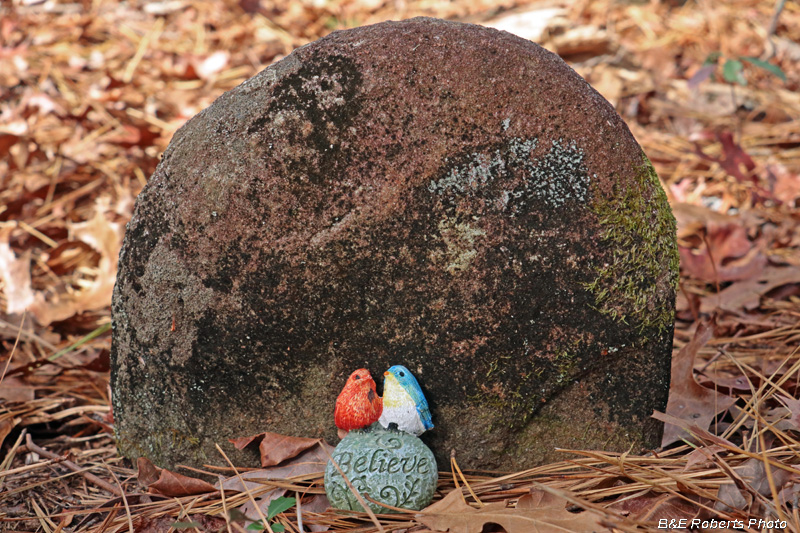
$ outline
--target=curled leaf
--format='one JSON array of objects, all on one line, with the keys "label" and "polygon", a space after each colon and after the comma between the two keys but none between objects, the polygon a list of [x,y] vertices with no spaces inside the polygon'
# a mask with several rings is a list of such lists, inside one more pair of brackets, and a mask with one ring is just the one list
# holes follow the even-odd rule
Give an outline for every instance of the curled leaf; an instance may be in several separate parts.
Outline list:
[{"label": "curled leaf", "polygon": [[[735,403],[736,399],[717,392],[702,386],[696,382],[693,376],[694,361],[698,351],[708,342],[712,334],[712,329],[708,323],[699,325],[691,341],[682,348],[672,361],[672,380],[666,413],[676,418],[686,421],[703,429],[707,429],[716,416],[729,408]],[[687,430],[672,424],[666,423],[661,445],[666,446],[672,443],[691,436]]]},{"label": "curled leaf", "polygon": [[516,507],[508,507],[508,501],[488,503],[478,509],[466,503],[460,490],[452,491],[443,499],[435,503],[416,515],[416,519],[432,530],[465,533],[481,533],[487,524],[497,524],[509,533],[526,533],[538,531],[559,532],[596,532],[610,530],[603,522],[603,516],[591,510],[574,513],[567,510],[568,500],[551,493],[532,488],[531,493],[521,497]]},{"label": "curled leaf", "polygon": [[214,486],[202,480],[172,472],[168,470],[159,468],[147,459],[142,457],[138,459],[137,464],[139,472],[138,479],[144,485],[151,491],[169,497],[177,497],[201,494],[218,491]]},{"label": "curled leaf", "polygon": [[261,463],[263,467],[278,465],[284,461],[295,457],[299,454],[311,448],[320,442],[319,439],[305,438],[289,436],[269,432],[265,432],[254,436],[228,440],[239,450],[258,443],[261,456]]}]

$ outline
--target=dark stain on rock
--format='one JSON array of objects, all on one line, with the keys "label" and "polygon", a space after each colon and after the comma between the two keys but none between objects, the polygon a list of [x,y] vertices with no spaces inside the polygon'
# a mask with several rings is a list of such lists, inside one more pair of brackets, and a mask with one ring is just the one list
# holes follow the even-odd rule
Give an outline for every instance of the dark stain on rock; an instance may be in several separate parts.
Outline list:
[{"label": "dark stain on rock", "polygon": [[[258,351],[254,349],[263,338],[254,337],[260,330],[256,327],[243,327],[243,322],[220,316],[213,310],[209,309],[196,321],[197,336],[192,345],[192,356],[178,371],[188,377],[187,391],[193,405],[197,405],[202,409],[215,409],[219,402],[224,402],[226,398],[235,399],[240,393],[250,391],[254,396],[270,386],[270,381],[265,374],[272,370],[268,365],[264,365],[254,356]],[[240,364],[249,357],[251,365],[246,372],[241,372]]]},{"label": "dark stain on rock", "polygon": [[244,250],[239,240],[223,244],[224,249],[221,253],[218,260],[210,267],[210,273],[203,278],[203,284],[207,287],[221,292],[228,293],[233,289],[235,280],[239,277],[240,273],[249,262],[251,257],[250,253]]},{"label": "dark stain on rock", "polygon": [[119,267],[123,271],[123,275],[132,276],[132,282],[137,293],[141,293],[141,287],[139,279],[145,275],[145,269],[151,254],[160,240],[169,230],[169,224],[166,219],[163,207],[159,201],[140,194],[136,207],[135,220],[130,223],[125,236],[138,242],[136,253],[126,253],[126,249],[120,252]]},{"label": "dark stain on rock", "polygon": [[315,56],[304,62],[300,69],[279,82],[273,90],[271,101],[265,114],[254,121],[247,129],[247,133],[263,135],[263,142],[279,149],[284,146],[304,147],[299,154],[295,150],[285,152],[282,161],[288,175],[317,186],[340,174],[349,162],[350,149],[342,149],[341,144],[352,139],[347,130],[361,110],[359,91],[362,81],[362,76],[358,67],[351,58],[340,55]]}]

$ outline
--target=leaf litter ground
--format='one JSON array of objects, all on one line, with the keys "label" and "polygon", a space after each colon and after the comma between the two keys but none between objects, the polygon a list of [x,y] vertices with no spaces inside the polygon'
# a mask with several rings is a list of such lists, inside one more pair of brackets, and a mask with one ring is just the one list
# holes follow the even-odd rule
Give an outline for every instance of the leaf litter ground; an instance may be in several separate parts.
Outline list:
[{"label": "leaf litter ground", "polygon": [[[194,2],[181,0],[145,2],[11,0],[0,4],[0,458],[0,523],[8,531],[246,531],[261,528],[274,531],[655,531],[660,520],[743,520],[746,530],[770,529],[749,519],[785,520],[787,529],[800,532],[800,321],[800,120],[800,9],[795,3],[737,0],[726,2],[579,2],[376,0]],[[205,482],[194,471],[167,472],[143,461],[133,466],[116,454],[108,402],[109,306],[121,239],[135,199],[175,130],[220,95],[303,44],[337,29],[419,14],[518,29],[560,55],[608,99],[623,116],[657,168],[678,219],[682,263],[670,402],[666,413],[655,415],[666,424],[663,447],[643,456],[588,450],[564,450],[564,461],[514,473],[460,472],[456,456],[442,474],[434,503],[424,512],[374,516],[326,509],[321,474],[329,452],[321,444],[264,434],[238,444],[261,446],[262,469],[207,469]]]}]

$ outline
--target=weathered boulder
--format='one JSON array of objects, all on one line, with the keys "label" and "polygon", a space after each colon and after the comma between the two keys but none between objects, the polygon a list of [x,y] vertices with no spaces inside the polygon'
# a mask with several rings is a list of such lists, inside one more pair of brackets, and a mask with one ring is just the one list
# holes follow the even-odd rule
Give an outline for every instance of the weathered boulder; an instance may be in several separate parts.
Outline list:
[{"label": "weathered boulder", "polygon": [[336,440],[332,414],[336,396],[352,369],[367,367],[377,376],[393,364],[405,364],[416,374],[429,400],[436,428],[423,436],[443,465],[453,449],[462,467],[518,468],[561,457],[554,447],[625,450],[657,446],[661,428],[649,415],[667,403],[677,261],[674,219],[651,164],[613,108],[558,57],[519,37],[482,27],[430,19],[413,19],[338,32],[300,49],[223,96],[179,130],[139,199],[122,248],[113,304],[112,390],[119,449],[128,456],[145,455],[158,465],[224,463],[213,446],[218,442],[239,465],[257,459],[235,451],[226,440],[266,431]]}]

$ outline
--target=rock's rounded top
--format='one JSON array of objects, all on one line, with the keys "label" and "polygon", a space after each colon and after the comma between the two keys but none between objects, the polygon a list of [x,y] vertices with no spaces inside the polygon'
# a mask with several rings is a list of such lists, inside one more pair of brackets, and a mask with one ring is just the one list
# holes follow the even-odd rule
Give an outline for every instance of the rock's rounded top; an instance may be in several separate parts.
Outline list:
[{"label": "rock's rounded top", "polygon": [[[164,156],[166,171],[174,158],[200,175],[207,174],[209,157],[227,158],[240,135],[228,136],[227,132],[243,133],[249,155],[229,170],[260,164],[265,171],[259,178],[266,188],[275,187],[310,206],[297,224],[286,214],[273,213],[263,230],[301,238],[324,239],[333,223],[339,231],[351,221],[341,223],[324,211],[347,212],[349,198],[369,206],[361,215],[393,216],[403,199],[395,196],[403,187],[429,181],[443,157],[464,158],[503,141],[537,142],[538,152],[549,150],[553,141],[580,148],[592,173],[628,175],[632,165],[642,165],[639,147],[611,106],[561,59],[533,43],[506,32],[475,25],[425,18],[418,18],[339,31],[294,51],[291,55],[226,94],[192,121],[192,132],[202,129],[213,134],[201,137],[181,129]],[[220,207],[232,208],[244,198],[225,198],[199,187],[187,199],[194,206],[207,207],[197,214],[210,223]],[[229,187],[224,193],[239,196],[242,187]],[[608,180],[597,180],[597,188],[609,188]],[[554,189],[553,202],[562,201],[554,197],[569,191]],[[235,110],[227,104],[236,101]]]},{"label": "rock's rounded top", "polygon": [[[207,463],[217,457],[212,443],[263,431],[335,438],[332,410],[339,388],[352,367],[381,372],[399,360],[421,378],[437,428],[425,436],[441,459],[458,447],[460,464],[475,468],[526,466],[551,456],[553,447],[658,445],[658,423],[643,422],[666,402],[677,263],[674,219],[651,165],[614,109],[556,55],[511,34],[478,26],[430,19],[413,19],[341,31],[303,47],[226,94],[179,129],[140,197],[123,245],[113,305],[112,382],[120,448],[129,455],[145,454],[161,466]],[[543,411],[554,399],[570,404],[570,416]],[[545,443],[531,444],[532,436],[557,435]]]}]

